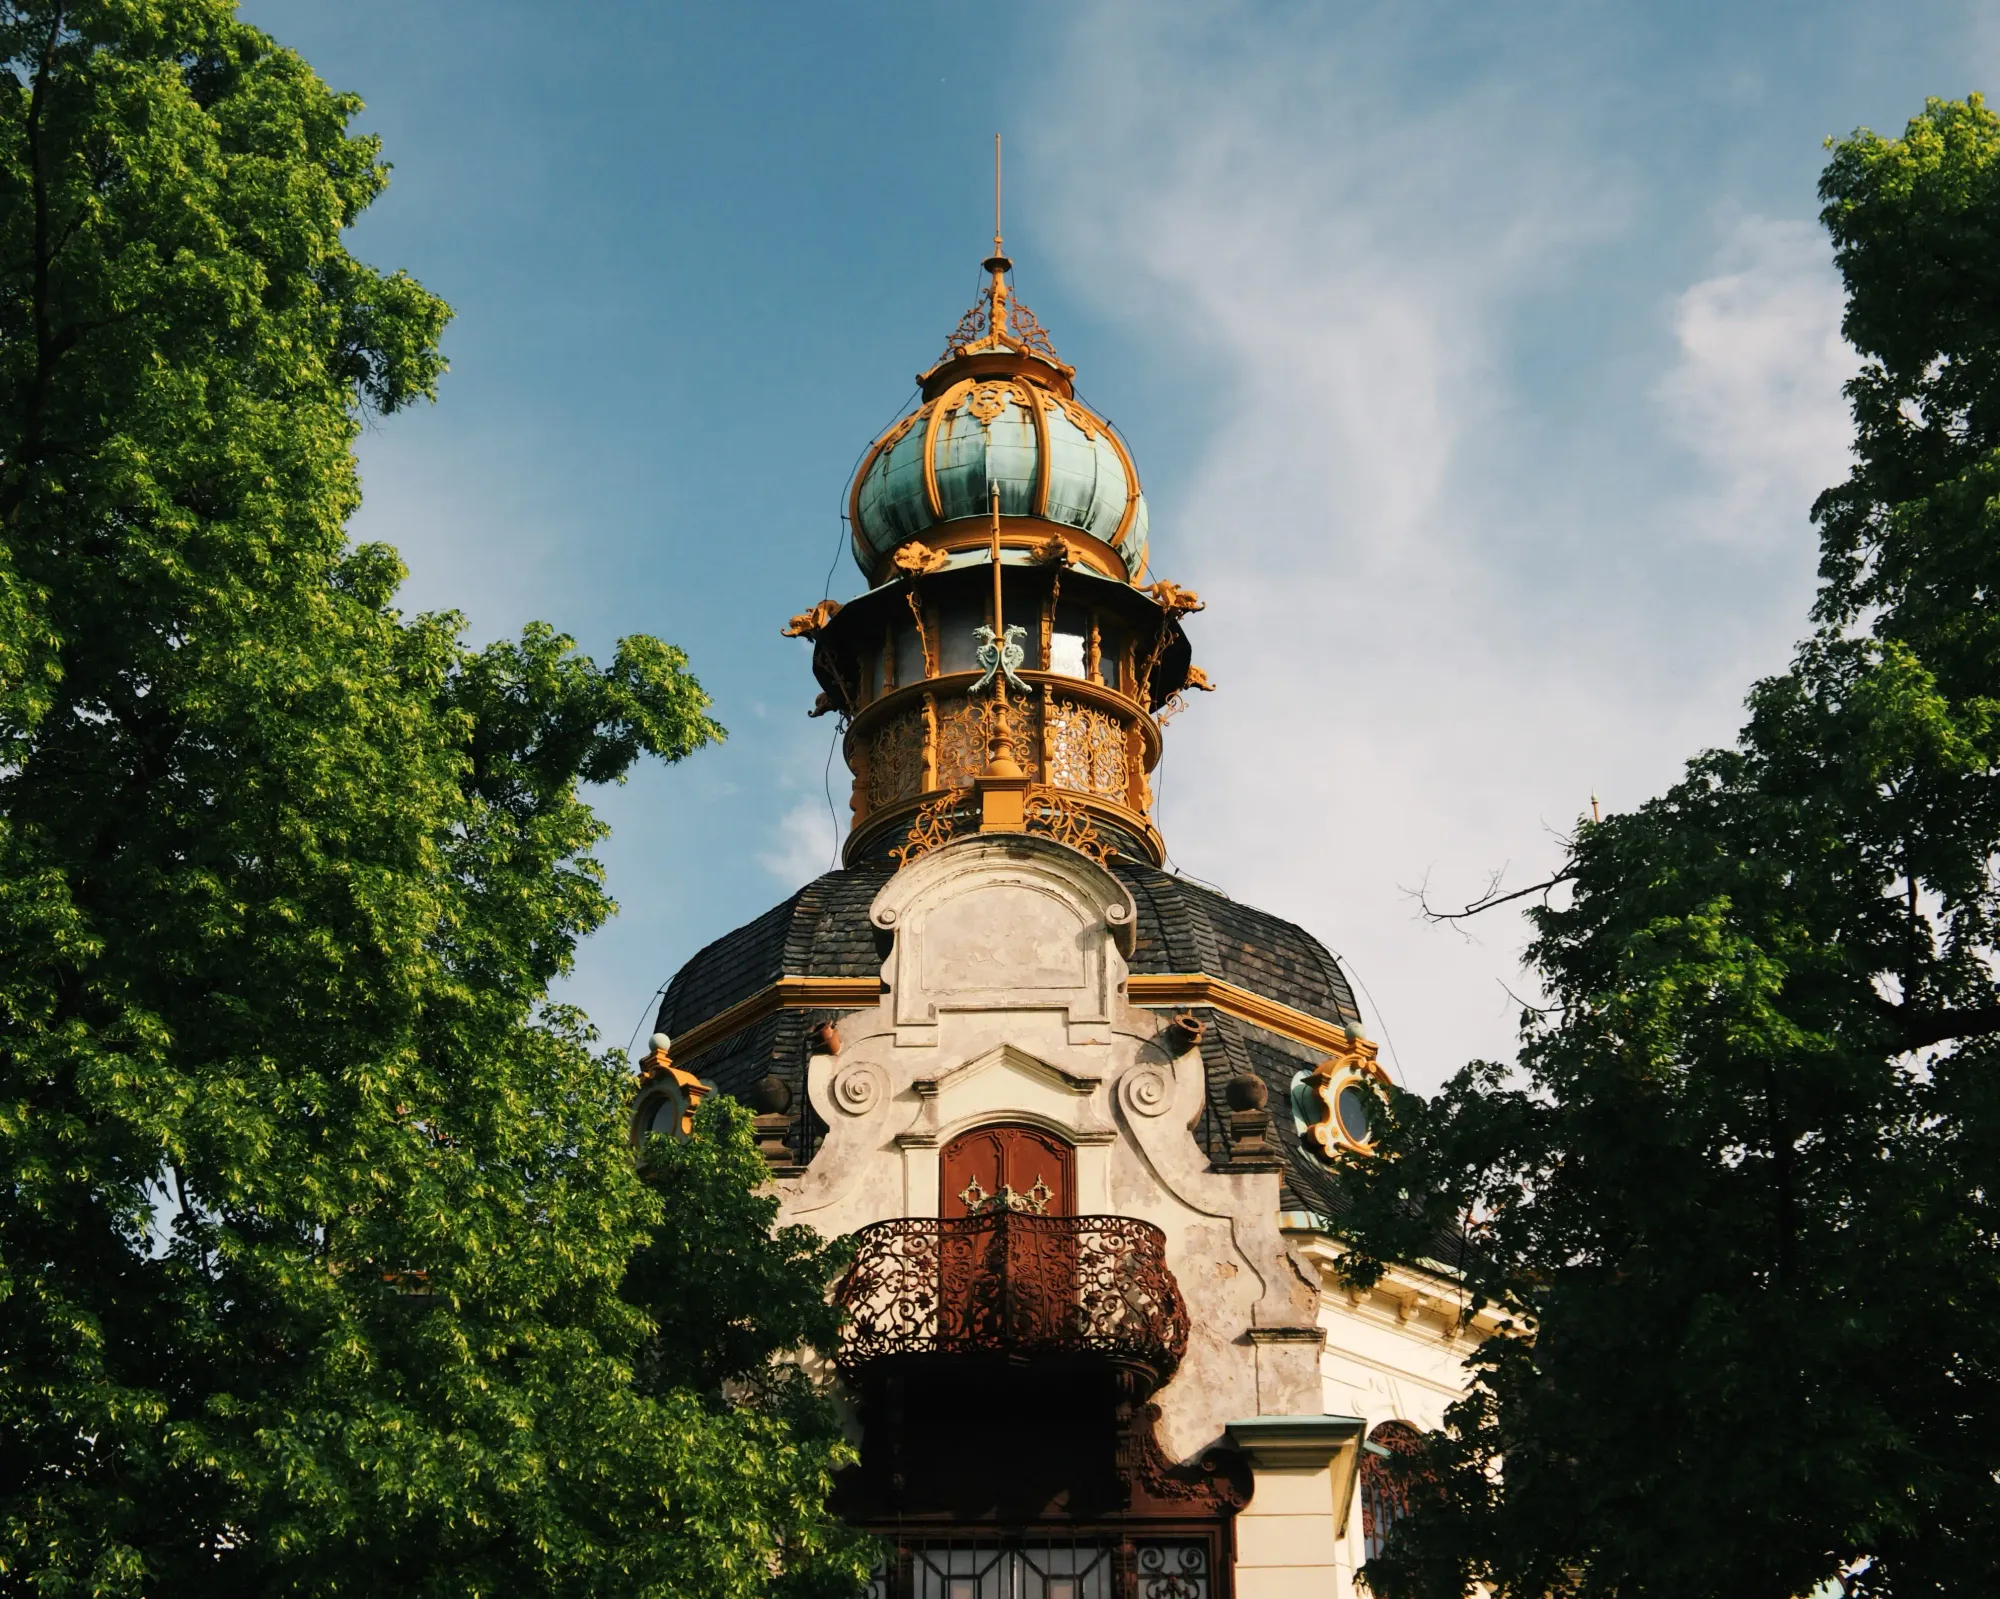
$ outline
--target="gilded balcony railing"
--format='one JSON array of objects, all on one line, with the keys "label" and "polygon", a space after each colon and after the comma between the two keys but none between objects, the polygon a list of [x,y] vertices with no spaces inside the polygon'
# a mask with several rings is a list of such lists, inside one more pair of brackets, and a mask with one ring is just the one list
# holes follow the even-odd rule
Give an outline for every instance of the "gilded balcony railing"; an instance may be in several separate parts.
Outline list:
[{"label": "gilded balcony railing", "polygon": [[837,1362],[850,1376],[872,1363],[893,1356],[981,1354],[1021,1358],[1093,1354],[1141,1370],[1156,1387],[1170,1376],[1187,1348],[1187,1311],[1165,1257],[1165,1234],[1149,1223],[1121,1216],[1051,1216],[1000,1209],[962,1218],[902,1218],[866,1226],[855,1235],[856,1256],[836,1295],[848,1315]]}]

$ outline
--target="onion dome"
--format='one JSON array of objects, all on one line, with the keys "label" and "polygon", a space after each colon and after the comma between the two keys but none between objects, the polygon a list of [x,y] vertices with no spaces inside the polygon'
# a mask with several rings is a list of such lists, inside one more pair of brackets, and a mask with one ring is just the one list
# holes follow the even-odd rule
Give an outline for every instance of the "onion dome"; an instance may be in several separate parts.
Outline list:
[{"label": "onion dome", "polygon": [[871,583],[880,580],[896,547],[958,522],[985,524],[996,485],[1002,517],[1034,519],[1089,536],[1114,553],[1127,579],[1138,580],[1146,565],[1148,516],[1134,462],[1108,423],[1074,398],[1073,369],[1059,361],[1049,336],[1005,281],[1011,262],[997,254],[984,263],[991,280],[953,334],[937,364],[919,376],[921,403],[875,441],[856,476],[849,503],[855,560]]}]

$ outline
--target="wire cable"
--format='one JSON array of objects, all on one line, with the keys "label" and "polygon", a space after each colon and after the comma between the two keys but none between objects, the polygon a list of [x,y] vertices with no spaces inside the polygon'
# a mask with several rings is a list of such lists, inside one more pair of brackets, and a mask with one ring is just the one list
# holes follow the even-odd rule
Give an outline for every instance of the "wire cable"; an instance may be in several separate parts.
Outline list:
[{"label": "wire cable", "polygon": [[647,1014],[657,1015],[653,1008],[655,1003],[663,997],[669,984],[663,983],[655,991],[647,1003],[647,1010],[643,1012],[639,1022],[635,1027],[628,1042],[625,1057],[629,1063],[640,1032],[645,1027]]}]

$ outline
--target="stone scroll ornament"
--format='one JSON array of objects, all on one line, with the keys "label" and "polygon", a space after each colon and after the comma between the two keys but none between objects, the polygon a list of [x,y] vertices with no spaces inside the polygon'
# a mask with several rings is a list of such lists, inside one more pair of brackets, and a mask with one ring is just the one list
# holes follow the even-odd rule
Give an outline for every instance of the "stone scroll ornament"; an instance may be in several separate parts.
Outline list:
[{"label": "stone scroll ornament", "polygon": [[1176,1086],[1173,1076],[1163,1067],[1150,1063],[1141,1063],[1130,1068],[1122,1077],[1119,1085],[1121,1097],[1128,1111],[1137,1116],[1156,1117],[1164,1114],[1172,1108]]},{"label": "stone scroll ornament", "polygon": [[831,1096],[841,1111],[854,1116],[866,1116],[884,1099],[887,1087],[886,1079],[880,1068],[865,1062],[857,1062],[842,1070],[832,1079]]}]

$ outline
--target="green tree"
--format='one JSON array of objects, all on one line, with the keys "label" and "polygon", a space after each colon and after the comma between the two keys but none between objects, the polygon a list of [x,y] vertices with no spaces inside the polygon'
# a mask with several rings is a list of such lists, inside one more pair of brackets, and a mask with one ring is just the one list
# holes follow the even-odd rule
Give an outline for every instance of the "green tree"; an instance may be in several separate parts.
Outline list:
[{"label": "green tree", "polygon": [[[826,1329],[801,1310],[836,1264],[746,1197],[759,1168],[741,1116],[708,1111],[703,1151],[636,1168],[625,1140],[629,1076],[547,992],[611,907],[589,849],[602,833],[578,786],[617,780],[643,755],[675,760],[722,734],[677,649],[635,636],[600,668],[545,626],[483,651],[464,646],[458,617],[399,614],[394,553],[347,545],[358,421],[432,395],[447,307],[412,280],[355,261],[341,235],[387,181],[376,143],[346,131],[357,106],[217,0],[43,0],[0,4],[0,1049],[0,1590],[43,1595],[800,1593],[853,1575],[858,1549],[819,1508],[843,1451],[824,1413],[771,1371],[775,1353]],[[743,1296],[759,1280],[799,1279],[774,1317]],[[730,1323],[690,1359],[689,1302]]]},{"label": "green tree", "polygon": [[1818,627],[1786,674],[1757,684],[1736,747],[1700,755],[1672,791],[1632,813],[1581,824],[1529,946],[1549,1007],[1526,1017],[1519,1065],[1474,1064],[1431,1100],[1392,1095],[1386,1161],[1353,1172],[1363,1279],[1445,1226],[1465,1234],[1468,1287],[1515,1319],[1472,1360],[1473,1386],[1412,1469],[1414,1509],[1367,1575],[1384,1596],[1460,1596],[1478,1578],[1505,1595],[1791,1597],[1845,1572],[1854,1591],[1909,1596],[2000,1592],[2000,813],[2000,121],[1976,98],[1930,104],[1898,140],[1860,132],[1834,146],[1820,189],[1848,299],[1845,332],[1867,362],[1849,388],[1857,430],[1853,475],[1815,505],[1823,551]]}]

